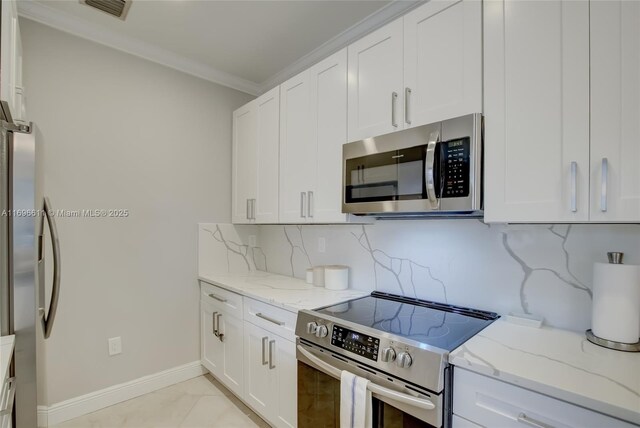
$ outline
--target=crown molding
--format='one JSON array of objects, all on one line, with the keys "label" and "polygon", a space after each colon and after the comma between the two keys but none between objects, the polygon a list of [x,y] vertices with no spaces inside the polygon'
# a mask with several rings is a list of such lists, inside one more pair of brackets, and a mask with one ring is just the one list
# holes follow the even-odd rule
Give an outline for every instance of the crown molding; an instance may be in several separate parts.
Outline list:
[{"label": "crown molding", "polygon": [[35,1],[17,1],[19,15],[23,17],[57,29],[145,59],[218,84],[232,88],[253,95],[259,95],[262,86],[257,83],[217,69],[197,61],[191,60],[173,52],[135,38],[120,34],[101,25],[85,21],[72,15]]},{"label": "crown molding", "polygon": [[278,85],[352,43],[357,40],[397,18],[405,14],[410,10],[422,4],[427,0],[393,0],[392,2],[360,21],[326,42],[277,73],[267,79],[260,84],[260,93],[263,93]]}]

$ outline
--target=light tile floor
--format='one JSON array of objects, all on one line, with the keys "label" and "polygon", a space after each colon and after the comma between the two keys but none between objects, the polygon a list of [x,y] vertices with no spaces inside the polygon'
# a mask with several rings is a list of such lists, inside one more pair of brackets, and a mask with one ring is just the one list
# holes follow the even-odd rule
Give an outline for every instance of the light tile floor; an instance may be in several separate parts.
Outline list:
[{"label": "light tile floor", "polygon": [[55,426],[55,428],[153,428],[210,428],[269,428],[268,424],[259,417],[209,374],[207,374],[109,407]]}]

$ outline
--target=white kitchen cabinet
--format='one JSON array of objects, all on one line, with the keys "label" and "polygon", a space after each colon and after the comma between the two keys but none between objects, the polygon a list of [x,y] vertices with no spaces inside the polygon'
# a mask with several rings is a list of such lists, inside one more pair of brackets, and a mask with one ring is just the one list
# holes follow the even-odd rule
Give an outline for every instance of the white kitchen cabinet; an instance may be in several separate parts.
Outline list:
[{"label": "white kitchen cabinet", "polygon": [[454,371],[453,403],[454,427],[486,427],[519,428],[526,426],[543,427],[586,428],[630,428],[635,425],[572,404],[482,375],[456,367]]},{"label": "white kitchen cabinet", "polygon": [[243,334],[243,323],[242,319],[223,313],[219,315],[218,323],[219,335],[219,339],[223,344],[223,364],[221,374],[218,376],[221,382],[233,392],[241,396],[243,395],[243,389],[244,385],[243,380],[244,369],[242,359],[244,343]]},{"label": "white kitchen cabinet", "polygon": [[404,127],[418,126],[482,111],[482,2],[465,0],[444,0],[429,2],[404,16]]},{"label": "white kitchen cabinet", "polygon": [[297,419],[297,362],[295,354],[295,343],[272,333],[245,320],[245,351],[244,356],[245,378],[245,400],[251,407],[271,424],[276,427],[295,427]]},{"label": "white kitchen cabinet", "polygon": [[280,219],[281,223],[299,223],[309,221],[309,209],[313,202],[312,189],[315,183],[316,169],[316,150],[311,137],[310,86],[310,77],[309,70],[307,70],[281,84],[280,89]]},{"label": "white kitchen cabinet", "polygon": [[218,375],[222,372],[223,360],[223,344],[216,335],[216,322],[215,318],[218,313],[213,305],[201,300],[201,315],[200,319],[201,347],[201,360],[203,365],[211,372]]},{"label": "white kitchen cabinet", "polygon": [[589,2],[580,0],[572,1],[492,1],[484,1],[484,35],[485,193],[485,222],[576,222],[589,220]]},{"label": "white kitchen cabinet", "polygon": [[347,221],[348,216],[342,213],[342,145],[346,142],[347,100],[347,53],[345,48],[281,85],[281,108],[280,163],[280,221],[284,223],[334,223]]},{"label": "white kitchen cabinet", "polygon": [[1,19],[0,74],[0,99],[8,102],[12,116],[17,120],[26,120],[25,114],[24,91],[22,84],[22,48],[18,17],[17,2],[9,0],[10,1],[2,1]]},{"label": "white kitchen cabinet", "polygon": [[309,72],[310,76],[311,126],[310,125],[312,147],[315,152],[315,167],[309,215],[314,222],[329,223],[347,222],[348,216],[342,213],[342,146],[347,142],[347,50],[344,49],[312,67]]},{"label": "white kitchen cabinet", "polygon": [[297,426],[297,372],[296,346],[294,342],[276,336],[271,340],[275,340],[274,346],[275,348],[274,358],[272,364],[275,375],[275,389],[278,398],[276,408],[275,417],[273,422],[276,427],[289,428],[293,428]]},{"label": "white kitchen cabinet", "polygon": [[273,410],[272,406],[276,394],[272,388],[274,381],[274,371],[269,369],[269,332],[248,322],[245,322],[244,368],[245,376],[245,400],[254,410],[268,419]]},{"label": "white kitchen cabinet", "polygon": [[254,211],[254,219],[256,223],[277,223],[279,216],[279,137],[280,95],[279,88],[275,88],[256,99],[257,119],[257,170],[256,195]]},{"label": "white kitchen cabinet", "polygon": [[400,18],[371,33],[351,44],[348,48],[348,141],[355,141],[388,133],[404,128],[403,114],[404,110],[402,101],[403,81],[403,20]]},{"label": "white kitchen cabinet", "polygon": [[279,105],[279,88],[275,88],[266,93],[235,111],[233,115],[232,211],[232,223],[276,223],[278,219],[278,187]]},{"label": "white kitchen cabinet", "polygon": [[591,222],[640,222],[640,24],[640,3],[633,1],[592,1],[591,6],[591,69]]},{"label": "white kitchen cabinet", "polygon": [[242,396],[244,384],[243,379],[243,362],[242,358],[244,345],[242,311],[242,297],[236,294],[214,286],[202,283],[201,288],[201,363],[228,388],[238,396]]},{"label": "white kitchen cabinet", "polygon": [[257,170],[257,118],[256,99],[233,112],[232,192],[232,223],[252,223],[252,204],[256,196]]}]

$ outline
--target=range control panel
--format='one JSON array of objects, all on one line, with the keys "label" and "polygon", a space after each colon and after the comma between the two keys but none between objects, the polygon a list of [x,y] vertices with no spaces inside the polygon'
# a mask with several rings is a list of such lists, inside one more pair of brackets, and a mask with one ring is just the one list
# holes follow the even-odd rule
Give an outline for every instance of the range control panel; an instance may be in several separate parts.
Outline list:
[{"label": "range control panel", "polygon": [[467,197],[470,191],[470,140],[468,137],[462,139],[449,141],[442,143],[441,161],[443,166],[442,198]]},{"label": "range control panel", "polygon": [[340,326],[334,325],[332,331],[331,340],[331,344],[346,350],[374,361],[378,361],[378,355],[380,343],[380,339],[345,328]]}]

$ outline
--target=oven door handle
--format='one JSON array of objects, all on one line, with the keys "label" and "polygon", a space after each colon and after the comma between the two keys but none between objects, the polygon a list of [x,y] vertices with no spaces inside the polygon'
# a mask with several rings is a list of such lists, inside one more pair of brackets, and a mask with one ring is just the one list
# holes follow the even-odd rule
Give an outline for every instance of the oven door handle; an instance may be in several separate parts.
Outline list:
[{"label": "oven door handle", "polygon": [[[370,381],[367,388],[374,394],[387,398],[415,407],[426,410],[431,410],[436,407],[434,403],[427,399],[419,398],[380,386]],[[297,345],[297,350],[310,361],[320,370],[335,378],[340,379],[341,375],[341,370],[323,361],[305,349],[301,345]]]}]

